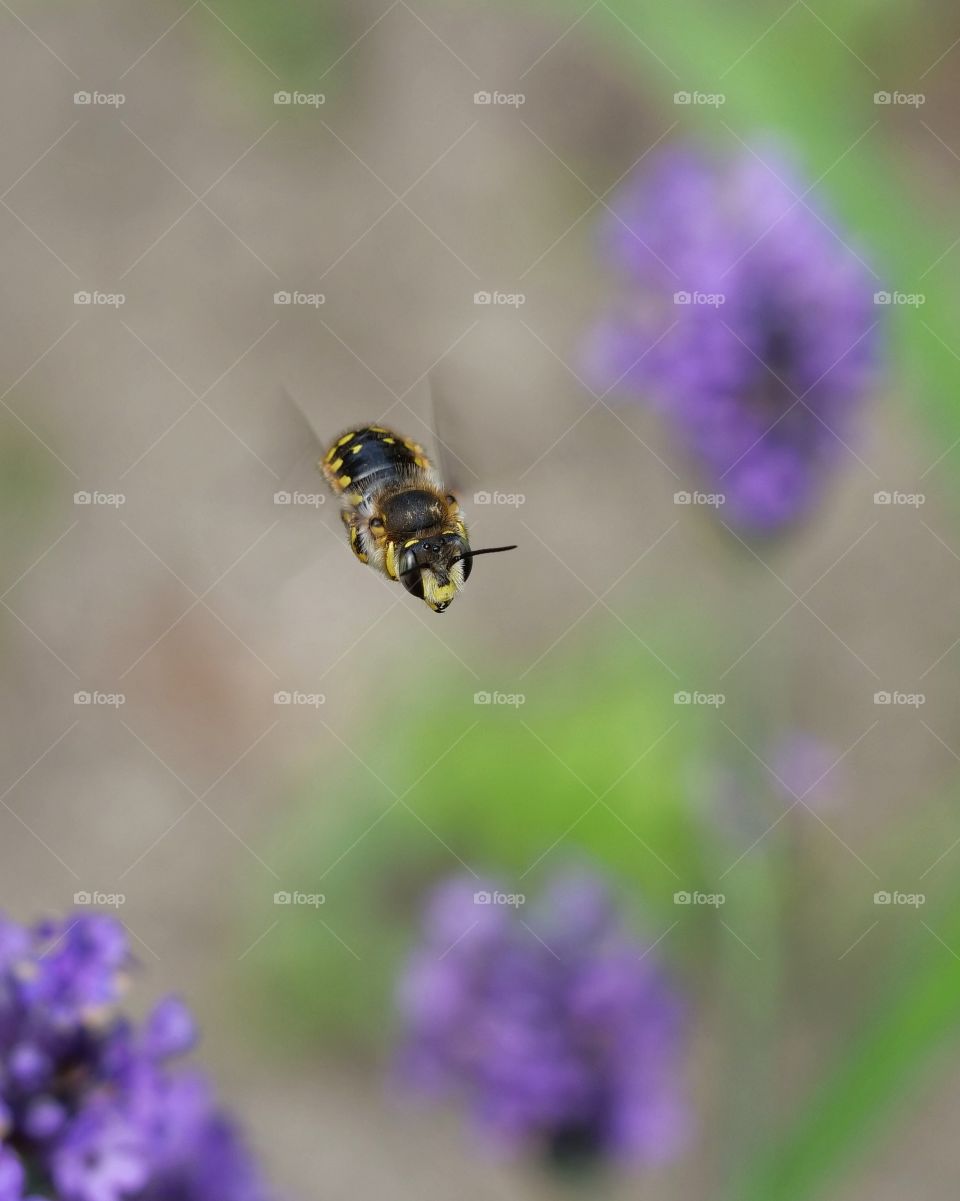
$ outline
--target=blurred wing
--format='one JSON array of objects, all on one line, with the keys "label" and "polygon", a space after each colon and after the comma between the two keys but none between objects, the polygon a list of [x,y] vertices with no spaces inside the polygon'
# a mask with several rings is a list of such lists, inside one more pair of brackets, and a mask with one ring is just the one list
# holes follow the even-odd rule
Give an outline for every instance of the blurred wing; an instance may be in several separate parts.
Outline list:
[{"label": "blurred wing", "polygon": [[441,383],[437,374],[433,372],[429,381],[428,426],[434,451],[434,459],[439,473],[445,484],[451,491],[460,495],[475,489],[481,481],[480,471],[472,463],[462,422]]},{"label": "blurred wing", "polygon": [[273,457],[280,480],[277,486],[282,491],[318,492],[327,489],[317,464],[326,445],[319,436],[304,404],[285,386],[281,386],[271,429],[271,440],[273,444]]}]

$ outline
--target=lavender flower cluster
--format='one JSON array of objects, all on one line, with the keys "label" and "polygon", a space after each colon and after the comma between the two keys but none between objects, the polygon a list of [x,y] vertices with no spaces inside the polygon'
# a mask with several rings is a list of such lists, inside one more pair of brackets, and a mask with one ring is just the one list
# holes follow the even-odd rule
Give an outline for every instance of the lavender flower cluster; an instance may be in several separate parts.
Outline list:
[{"label": "lavender flower cluster", "polygon": [[190,1013],[174,997],[159,1002],[139,1028],[117,1013],[116,1006],[132,963],[124,929],[114,918],[88,914],[26,928],[0,916],[0,1201],[128,1201],[266,1201],[268,1194],[236,1128],[217,1106],[210,1085],[200,1072],[170,1062],[193,1046],[196,1031]]},{"label": "lavender flower cluster", "polygon": [[682,1001],[656,960],[625,932],[607,888],[592,876],[570,875],[557,878],[528,913],[495,901],[497,895],[472,879],[457,878],[440,885],[429,903],[422,942],[409,963],[398,994],[403,1027],[400,1073],[405,1084],[430,1097],[454,1095],[465,1100],[485,1140],[509,1151],[532,1150],[554,1163],[583,1165],[609,1159],[647,1163],[671,1157],[683,1140],[686,1118],[678,1069],[683,1023]]},{"label": "lavender flower cluster", "polygon": [[587,370],[597,387],[648,398],[662,410],[711,493],[724,496],[723,519],[751,534],[772,534],[804,515],[818,497],[825,468],[847,452],[860,402],[877,373],[878,347],[874,286],[869,269],[807,197],[808,188],[781,155],[771,150],[720,164],[689,149],[664,152],[656,166],[629,179],[612,200],[602,236],[605,254],[625,279],[625,304],[596,327],[587,350]]}]

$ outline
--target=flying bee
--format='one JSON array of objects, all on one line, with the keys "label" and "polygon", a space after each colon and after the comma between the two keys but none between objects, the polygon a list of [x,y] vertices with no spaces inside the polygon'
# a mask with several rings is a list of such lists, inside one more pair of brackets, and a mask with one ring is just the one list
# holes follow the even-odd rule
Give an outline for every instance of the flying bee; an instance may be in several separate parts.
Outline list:
[{"label": "flying bee", "polygon": [[438,613],[445,611],[469,577],[475,556],[515,549],[514,545],[471,550],[466,526],[455,496],[448,491],[421,446],[382,426],[360,426],[337,437],[318,465],[341,504],[341,516],[356,558],[404,585],[405,589]]}]

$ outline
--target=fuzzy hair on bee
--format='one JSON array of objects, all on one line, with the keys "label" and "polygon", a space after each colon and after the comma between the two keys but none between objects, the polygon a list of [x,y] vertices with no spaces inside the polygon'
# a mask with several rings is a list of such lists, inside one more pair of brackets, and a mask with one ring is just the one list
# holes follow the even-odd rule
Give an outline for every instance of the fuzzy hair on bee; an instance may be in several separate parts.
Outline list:
[{"label": "fuzzy hair on bee", "polygon": [[474,551],[470,548],[467,528],[456,497],[448,491],[422,446],[382,426],[359,426],[340,435],[329,447],[318,465],[340,505],[341,516],[354,556],[392,580],[400,582],[414,596],[424,601],[435,612],[444,612],[469,578],[475,555],[515,548],[505,547]]}]

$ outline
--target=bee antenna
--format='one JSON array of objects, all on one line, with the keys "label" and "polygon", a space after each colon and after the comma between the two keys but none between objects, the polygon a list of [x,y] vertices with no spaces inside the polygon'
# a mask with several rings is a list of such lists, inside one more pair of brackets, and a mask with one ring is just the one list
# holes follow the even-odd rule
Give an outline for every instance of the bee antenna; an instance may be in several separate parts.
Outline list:
[{"label": "bee antenna", "polygon": [[464,559],[472,558],[484,554],[499,553],[512,550],[517,548],[517,544],[512,545],[471,550],[465,552],[452,562],[458,562]]}]

